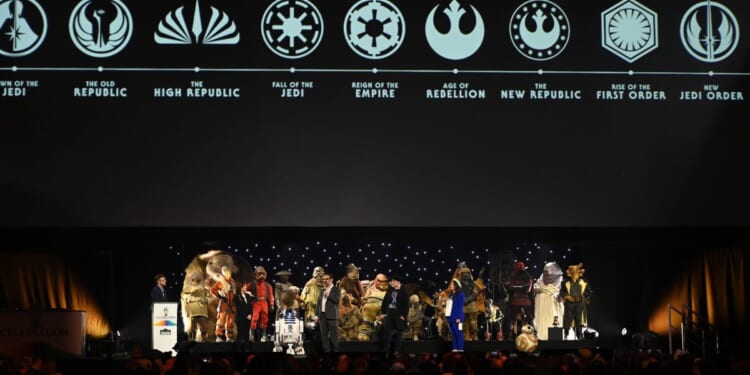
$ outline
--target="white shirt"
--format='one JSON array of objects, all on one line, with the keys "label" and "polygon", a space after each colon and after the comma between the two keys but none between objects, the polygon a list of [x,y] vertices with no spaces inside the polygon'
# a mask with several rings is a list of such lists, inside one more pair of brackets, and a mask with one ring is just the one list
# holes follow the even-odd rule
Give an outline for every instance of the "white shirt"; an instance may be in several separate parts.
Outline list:
[{"label": "white shirt", "polygon": [[321,312],[325,312],[325,308],[327,300],[327,296],[328,296],[332,288],[332,286],[331,286],[329,287],[328,287],[324,290],[322,299],[321,304],[322,302],[321,311]]}]

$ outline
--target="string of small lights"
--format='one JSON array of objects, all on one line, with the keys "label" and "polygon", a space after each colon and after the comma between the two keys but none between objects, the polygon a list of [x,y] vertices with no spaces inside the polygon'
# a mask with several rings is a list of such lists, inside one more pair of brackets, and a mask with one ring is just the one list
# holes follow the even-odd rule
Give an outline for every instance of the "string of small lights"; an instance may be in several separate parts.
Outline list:
[{"label": "string of small lights", "polygon": [[[456,266],[463,261],[476,274],[482,268],[489,269],[501,259],[500,254],[510,254],[511,262],[524,261],[533,277],[540,275],[545,263],[555,261],[565,269],[574,255],[573,251],[570,247],[533,242],[523,242],[509,246],[471,246],[448,244],[439,247],[431,244],[380,242],[376,241],[357,243],[341,243],[337,241],[315,241],[310,243],[290,244],[282,245],[278,243],[249,241],[244,244],[227,244],[224,250],[237,256],[246,258],[251,267],[263,265],[272,279],[275,273],[282,270],[289,271],[293,274],[291,281],[297,285],[303,285],[311,276],[314,267],[321,266],[334,275],[344,276],[346,265],[354,263],[360,270],[360,279],[371,280],[379,273],[390,275],[396,273],[401,275],[408,281],[420,284],[431,281],[439,283],[450,278]],[[191,253],[177,245],[173,245],[168,247],[177,259],[183,259],[185,264],[177,265],[171,273],[170,281],[180,288],[184,275],[184,266],[202,252],[196,250]]]}]

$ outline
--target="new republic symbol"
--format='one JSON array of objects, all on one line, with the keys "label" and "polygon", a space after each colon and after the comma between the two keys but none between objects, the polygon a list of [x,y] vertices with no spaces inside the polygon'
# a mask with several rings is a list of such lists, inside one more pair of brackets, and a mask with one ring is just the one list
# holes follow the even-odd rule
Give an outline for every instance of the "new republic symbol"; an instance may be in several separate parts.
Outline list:
[{"label": "new republic symbol", "polygon": [[522,4],[516,9],[511,17],[510,26],[510,35],[512,43],[519,53],[532,60],[548,60],[557,56],[567,45],[570,34],[570,27],[568,18],[560,7],[548,0],[529,0]]}]

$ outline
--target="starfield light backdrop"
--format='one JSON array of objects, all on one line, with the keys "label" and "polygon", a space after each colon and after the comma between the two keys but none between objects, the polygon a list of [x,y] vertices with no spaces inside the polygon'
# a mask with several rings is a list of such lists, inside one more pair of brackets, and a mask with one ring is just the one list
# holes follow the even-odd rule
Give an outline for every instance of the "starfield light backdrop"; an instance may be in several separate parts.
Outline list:
[{"label": "starfield light backdrop", "polygon": [[747,113],[750,7],[746,1],[548,1],[308,0],[250,1],[232,0],[84,1],[0,0],[0,102],[2,117],[0,192],[4,225],[105,226],[601,226],[748,225],[750,183],[744,177],[748,155]]}]

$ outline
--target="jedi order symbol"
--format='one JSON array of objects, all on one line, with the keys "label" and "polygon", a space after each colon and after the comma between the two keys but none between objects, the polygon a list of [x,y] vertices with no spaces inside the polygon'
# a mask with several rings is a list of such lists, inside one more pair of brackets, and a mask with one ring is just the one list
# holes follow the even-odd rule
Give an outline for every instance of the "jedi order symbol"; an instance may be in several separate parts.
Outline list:
[{"label": "jedi order symbol", "polygon": [[717,62],[725,59],[733,53],[738,44],[739,38],[739,25],[733,13],[725,6],[714,1],[703,1],[692,6],[683,16],[680,27],[680,35],[683,45],[690,55],[701,61],[708,62]]}]

